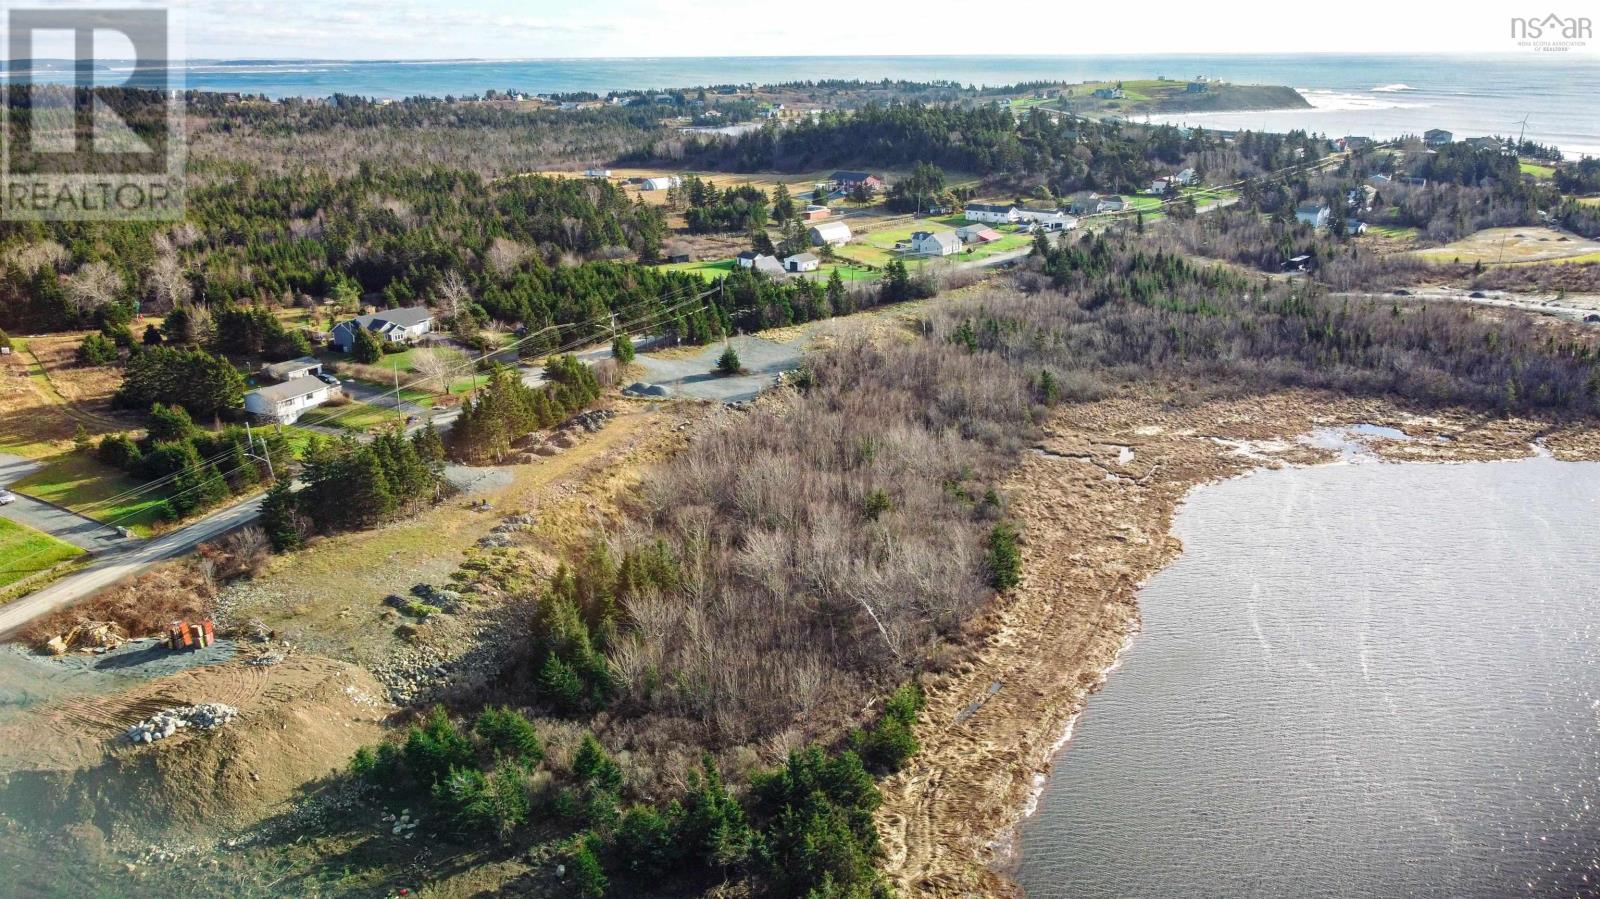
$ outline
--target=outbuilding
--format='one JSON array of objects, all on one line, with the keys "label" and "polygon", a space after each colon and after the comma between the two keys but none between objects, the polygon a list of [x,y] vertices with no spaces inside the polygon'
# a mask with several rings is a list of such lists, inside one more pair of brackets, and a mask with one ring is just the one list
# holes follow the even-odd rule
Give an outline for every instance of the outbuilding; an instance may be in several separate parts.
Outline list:
[{"label": "outbuilding", "polygon": [[838,246],[848,243],[853,237],[847,223],[843,221],[822,221],[812,226],[808,231],[808,236],[812,245],[817,246],[829,245]]}]

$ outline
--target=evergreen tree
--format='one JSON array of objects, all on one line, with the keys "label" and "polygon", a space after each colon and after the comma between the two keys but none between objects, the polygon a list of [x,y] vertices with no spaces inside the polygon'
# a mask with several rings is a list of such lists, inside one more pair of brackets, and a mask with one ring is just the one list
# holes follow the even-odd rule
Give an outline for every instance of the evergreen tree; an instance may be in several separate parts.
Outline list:
[{"label": "evergreen tree", "polygon": [[261,510],[262,525],[274,550],[284,552],[298,547],[302,543],[298,521],[298,511],[291,485],[291,478],[285,473],[271,487],[264,498]]},{"label": "evergreen tree", "polygon": [[118,353],[115,345],[103,333],[95,332],[87,335],[76,350],[76,360],[80,365],[89,366],[102,366],[118,360]]},{"label": "evergreen tree", "polygon": [[356,326],[352,346],[352,356],[358,362],[365,364],[372,364],[377,362],[383,357],[383,348],[378,338],[365,328]]},{"label": "evergreen tree", "polygon": [[740,358],[732,345],[728,344],[718,360],[716,369],[717,373],[725,375],[736,375],[742,371],[742,364]]},{"label": "evergreen tree", "polygon": [[620,365],[627,365],[635,360],[635,347],[629,334],[622,332],[615,336],[612,343],[612,350],[613,356]]}]

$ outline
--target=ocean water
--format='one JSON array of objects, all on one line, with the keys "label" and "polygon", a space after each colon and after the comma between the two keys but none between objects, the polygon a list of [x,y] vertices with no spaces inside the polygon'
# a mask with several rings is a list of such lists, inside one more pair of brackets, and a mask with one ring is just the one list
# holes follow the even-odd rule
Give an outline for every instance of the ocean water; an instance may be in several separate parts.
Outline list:
[{"label": "ocean water", "polygon": [[540,93],[683,87],[727,83],[773,83],[833,78],[947,80],[976,85],[1095,79],[1210,76],[1236,82],[1291,86],[1300,89],[1315,106],[1308,110],[1175,116],[1175,120],[1216,127],[1279,130],[1303,128],[1333,136],[1348,134],[1387,137],[1439,127],[1467,136],[1486,134],[1518,135],[1525,128],[1527,136],[1574,154],[1600,155],[1600,109],[1593,100],[1600,81],[1600,55],[1530,54],[1519,55],[1216,55],[745,57],[417,61],[413,62],[267,61],[234,62],[196,61],[182,69],[189,88],[262,94],[272,97],[353,94],[378,97],[476,94],[492,88]]},{"label": "ocean water", "polygon": [[1196,490],[1174,522],[1185,552],[1140,592],[1144,627],[1101,693],[1091,699],[1021,835],[1019,877],[1030,899],[1113,897],[1540,897],[1600,895],[1600,559],[1593,538],[1600,502],[1600,464],[1537,459],[1480,464],[1342,464],[1258,473]]}]

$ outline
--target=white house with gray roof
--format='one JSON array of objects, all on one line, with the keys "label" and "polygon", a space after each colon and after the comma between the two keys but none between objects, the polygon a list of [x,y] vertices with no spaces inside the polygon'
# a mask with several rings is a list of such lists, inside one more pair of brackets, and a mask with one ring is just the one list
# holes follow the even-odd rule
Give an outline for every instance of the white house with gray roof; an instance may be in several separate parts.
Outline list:
[{"label": "white house with gray roof", "polygon": [[284,424],[294,423],[306,411],[324,404],[339,391],[338,387],[324,382],[314,377],[296,377],[286,381],[252,390],[244,394],[244,409],[257,421]]},{"label": "white house with gray roof", "polygon": [[918,231],[911,235],[912,251],[921,255],[938,256],[946,256],[961,252],[962,242],[953,231],[942,231],[932,232]]},{"label": "white house with gray roof", "polygon": [[331,342],[345,352],[351,352],[354,346],[356,329],[366,329],[381,341],[385,340],[400,343],[411,343],[432,330],[434,315],[427,307],[418,306],[385,310],[363,315],[336,325],[331,333]]}]

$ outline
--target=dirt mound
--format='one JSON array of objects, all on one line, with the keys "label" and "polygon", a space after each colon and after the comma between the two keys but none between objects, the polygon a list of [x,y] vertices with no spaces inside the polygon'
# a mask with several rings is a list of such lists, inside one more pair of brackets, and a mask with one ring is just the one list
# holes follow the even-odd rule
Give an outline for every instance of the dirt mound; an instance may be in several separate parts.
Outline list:
[{"label": "dirt mound", "polygon": [[[318,657],[301,656],[270,666],[252,666],[244,661],[190,670],[112,695],[68,698],[0,725],[0,810],[19,820],[55,827],[89,820],[115,839],[145,840],[156,837],[196,837],[244,827],[280,810],[310,785],[343,766],[358,746],[380,739],[380,722],[390,710],[380,699],[382,690],[363,669]],[[204,702],[237,707],[238,717],[211,732],[181,731],[166,739],[146,745],[131,745],[122,737],[128,727],[165,709]]]}]

